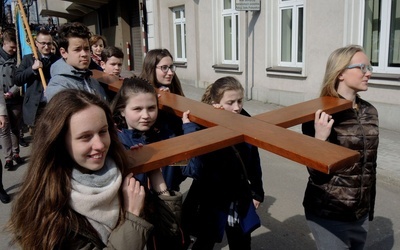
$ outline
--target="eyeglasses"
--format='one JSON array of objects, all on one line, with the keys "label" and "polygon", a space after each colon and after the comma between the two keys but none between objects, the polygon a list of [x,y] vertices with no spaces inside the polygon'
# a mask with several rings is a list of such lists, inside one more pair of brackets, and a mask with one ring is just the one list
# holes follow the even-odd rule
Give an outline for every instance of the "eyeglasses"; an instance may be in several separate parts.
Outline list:
[{"label": "eyeglasses", "polygon": [[350,65],[346,67],[347,69],[360,68],[363,74],[366,74],[368,71],[372,73],[373,71],[373,67],[371,65],[361,64],[353,64],[351,65]]},{"label": "eyeglasses", "polygon": [[36,40],[36,42],[43,46],[46,46],[47,44],[48,47],[52,46],[52,42],[47,43],[45,42],[40,42]]},{"label": "eyeglasses", "polygon": [[171,66],[165,65],[161,65],[163,66],[156,66],[156,68],[161,69],[162,72],[167,73],[169,69],[170,70],[172,71],[170,72],[175,72],[176,70],[176,66],[174,65],[169,65]]}]

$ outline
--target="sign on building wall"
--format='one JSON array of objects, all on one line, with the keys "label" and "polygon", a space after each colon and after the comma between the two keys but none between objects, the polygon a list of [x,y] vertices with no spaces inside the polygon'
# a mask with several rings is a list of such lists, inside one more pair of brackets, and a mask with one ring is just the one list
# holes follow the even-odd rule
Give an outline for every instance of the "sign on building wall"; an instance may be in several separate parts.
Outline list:
[{"label": "sign on building wall", "polygon": [[238,11],[260,11],[261,7],[261,0],[235,0],[235,9]]}]

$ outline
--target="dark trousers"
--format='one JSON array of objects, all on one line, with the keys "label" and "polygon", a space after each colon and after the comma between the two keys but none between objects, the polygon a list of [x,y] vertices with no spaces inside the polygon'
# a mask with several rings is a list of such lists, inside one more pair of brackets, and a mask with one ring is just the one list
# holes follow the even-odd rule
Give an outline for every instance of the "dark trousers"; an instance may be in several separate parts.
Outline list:
[{"label": "dark trousers", "polygon": [[[239,224],[235,224],[235,226],[231,227],[226,224],[225,231],[229,246],[230,250],[251,250],[251,233],[244,234]],[[193,245],[192,250],[213,250],[215,243],[212,237],[207,236],[207,231],[201,231],[198,237]]]},{"label": "dark trousers", "polygon": [[0,162],[0,190],[4,190],[2,179],[3,173],[3,165],[1,159]]},{"label": "dark trousers", "polygon": [[[195,236],[196,240],[192,246],[191,250],[213,250],[215,243],[221,241],[220,236],[218,236],[218,232],[225,231],[228,240],[229,248],[232,250],[251,250],[251,233],[243,233],[241,226],[236,223],[234,227],[230,227],[227,222],[225,216],[222,220],[216,208],[212,206],[209,206],[210,202],[209,200],[203,201],[203,205],[199,198],[203,190],[198,181],[194,180],[183,203],[182,210],[182,227],[185,234],[185,242],[190,243],[190,236]],[[219,225],[225,228],[218,229]]]}]

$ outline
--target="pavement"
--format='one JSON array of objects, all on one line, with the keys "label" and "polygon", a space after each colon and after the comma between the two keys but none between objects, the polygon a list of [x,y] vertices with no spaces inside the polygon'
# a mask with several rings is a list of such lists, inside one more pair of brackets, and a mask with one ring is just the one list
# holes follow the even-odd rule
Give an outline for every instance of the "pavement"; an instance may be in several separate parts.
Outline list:
[{"label": "pavement", "polygon": [[[263,168],[263,174],[264,188],[266,193],[264,202],[258,210],[263,225],[253,233],[252,249],[315,249],[315,245],[304,218],[304,212],[301,204],[308,175],[304,166],[260,149],[260,155]],[[392,131],[380,127],[380,142],[378,152],[378,188],[376,218],[371,224],[366,249],[400,249],[400,215],[398,214],[400,185],[400,132]],[[22,184],[21,181],[27,167],[27,162],[11,170],[3,170],[3,186],[13,199]],[[252,115],[258,114],[280,108],[278,105],[251,100],[244,102],[244,108]],[[200,99],[205,90],[189,85],[182,85],[186,97],[196,100]],[[3,229],[9,218],[12,204],[0,204],[0,228]],[[8,244],[11,238],[6,231],[0,229],[0,250],[7,249],[20,249],[16,246],[12,246]],[[21,148],[21,156],[28,162],[30,157],[30,147]],[[187,191],[190,185],[190,180],[186,180],[181,187],[183,194]],[[225,240],[220,244],[215,245],[215,249],[229,249]],[[288,129],[300,132],[300,127],[296,126]],[[26,132],[25,136],[27,141],[31,139],[30,135]],[[0,157],[3,163],[5,158]]]}]

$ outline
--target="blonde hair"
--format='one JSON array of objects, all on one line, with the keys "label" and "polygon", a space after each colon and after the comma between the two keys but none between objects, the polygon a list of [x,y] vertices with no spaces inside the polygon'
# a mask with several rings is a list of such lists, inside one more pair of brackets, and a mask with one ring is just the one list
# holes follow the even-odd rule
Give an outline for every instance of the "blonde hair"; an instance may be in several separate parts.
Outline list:
[{"label": "blonde hair", "polygon": [[346,68],[350,63],[354,55],[358,52],[364,52],[363,48],[358,45],[349,45],[345,47],[339,48],[332,52],[327,61],[326,68],[324,76],[323,83],[321,91],[320,96],[327,96],[340,97],[337,91],[339,82],[339,76]]}]

